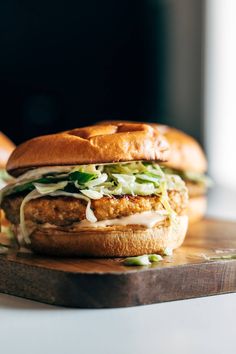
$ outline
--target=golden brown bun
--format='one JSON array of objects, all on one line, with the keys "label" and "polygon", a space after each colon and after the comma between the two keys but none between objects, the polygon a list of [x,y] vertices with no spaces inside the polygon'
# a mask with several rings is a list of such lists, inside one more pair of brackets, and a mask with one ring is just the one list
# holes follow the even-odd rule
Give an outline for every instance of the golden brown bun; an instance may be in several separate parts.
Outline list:
[{"label": "golden brown bun", "polygon": [[145,124],[140,124],[118,123],[119,124],[101,125],[96,125],[50,135],[37,137],[26,142],[17,147],[11,156],[7,164],[7,171],[14,176],[20,175],[25,170],[35,167],[63,165],[71,165],[90,164],[107,163],[140,160],[151,160],[166,161],[169,154],[169,147],[167,141],[157,130]]},{"label": "golden brown bun", "polygon": [[186,188],[187,186],[189,196],[190,198],[194,197],[203,196],[207,193],[207,186],[202,183],[196,183],[188,181],[185,180]]},{"label": "golden brown bun", "polygon": [[189,222],[192,223],[196,222],[202,219],[204,216],[206,212],[207,206],[207,197],[203,195],[198,197],[189,198],[189,204],[188,208]]},{"label": "golden brown bun", "polygon": [[0,134],[0,169],[5,168],[7,161],[9,157],[13,150],[14,150],[15,146],[1,131]]},{"label": "golden brown bun", "polygon": [[[146,123],[153,127],[158,129],[167,139],[169,144],[170,144],[171,150],[170,156],[168,160],[164,165],[165,165],[171,168],[183,171],[188,171],[200,173],[204,173],[207,168],[207,161],[204,152],[199,144],[194,138],[179,130],[168,126],[154,123]],[[111,124],[113,121],[104,121],[100,124]],[[117,123],[122,121],[115,121]]]},{"label": "golden brown bun", "polygon": [[188,223],[188,216],[177,216],[177,223],[172,226],[163,226],[147,229],[136,226],[125,226],[117,228],[116,227],[89,229],[74,232],[62,231],[54,229],[36,230],[30,236],[31,243],[28,245],[34,252],[43,254],[61,256],[82,256],[105,257],[120,257],[133,256],[154,253],[162,253],[167,247],[174,249],[180,246],[183,242],[186,234]]},{"label": "golden brown bun", "polygon": [[171,168],[183,171],[188,171],[200,173],[205,173],[207,168],[207,161],[204,153],[201,147],[197,141],[192,137],[179,130],[165,126],[157,125],[159,130],[167,139],[169,143],[171,148],[171,152],[169,160],[163,165],[165,165]]}]

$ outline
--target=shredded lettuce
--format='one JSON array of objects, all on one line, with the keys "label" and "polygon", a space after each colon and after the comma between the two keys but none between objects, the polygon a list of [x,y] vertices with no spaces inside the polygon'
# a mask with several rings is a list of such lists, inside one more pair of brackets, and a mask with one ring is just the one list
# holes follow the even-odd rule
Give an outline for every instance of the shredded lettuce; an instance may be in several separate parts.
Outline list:
[{"label": "shredded lettuce", "polygon": [[187,171],[183,173],[183,177],[186,181],[187,180],[197,183],[200,183],[206,186],[207,187],[211,187],[213,184],[213,182],[211,178],[204,174],[202,174],[194,172]]},{"label": "shredded lettuce", "polygon": [[37,190],[33,190],[28,194],[26,195],[21,204],[20,209],[20,230],[23,237],[26,243],[30,243],[29,234],[28,236],[28,231],[25,224],[25,219],[24,210],[25,204],[31,200],[39,198],[43,196],[43,195],[38,192]]},{"label": "shredded lettuce", "polygon": [[93,188],[91,187],[97,186],[102,184],[108,179],[108,175],[106,173],[102,173],[99,177],[85,183],[85,186],[89,188]]},{"label": "shredded lettuce", "polygon": [[91,199],[101,199],[103,196],[104,195],[100,192],[93,190],[81,190],[81,193],[90,198]]},{"label": "shredded lettuce", "polygon": [[6,181],[12,179],[12,178],[7,172],[5,169],[0,169],[0,179]]},{"label": "shredded lettuce", "polygon": [[167,185],[167,181],[163,181],[160,185],[161,192],[160,197],[161,202],[164,208],[168,213],[170,218],[175,219],[176,214],[172,208],[171,207],[169,201]]},{"label": "shredded lettuce", "polygon": [[77,171],[76,171],[69,174],[69,179],[76,182],[81,185],[87,182],[88,182],[93,179],[96,178],[97,175],[94,173],[89,173]]},{"label": "shredded lettuce", "polygon": [[148,172],[141,174],[137,174],[136,177],[137,179],[141,180],[142,183],[147,182],[145,181],[151,182],[155,184],[155,186],[158,186],[160,183],[161,176],[157,175],[154,174],[150,172]]},{"label": "shredded lettuce", "polygon": [[13,179],[7,172],[5,169],[1,169],[0,167],[0,189],[6,186],[9,182],[10,181]]},{"label": "shredded lettuce", "polygon": [[46,184],[38,183],[33,183],[33,185],[40,194],[44,195],[48,195],[48,194],[53,192],[57,190],[63,190],[66,186],[69,183],[66,181],[62,181],[62,182]]},{"label": "shredded lettuce", "polygon": [[124,260],[123,264],[127,266],[144,266],[151,265],[151,263],[153,263],[158,262],[163,260],[163,258],[161,255],[157,254],[150,254],[146,255],[143,255],[139,256],[129,257]]},{"label": "shredded lettuce", "polygon": [[136,183],[134,184],[133,193],[134,195],[138,195],[145,196],[154,194],[158,194],[158,190],[156,190],[154,184],[150,183],[140,184],[141,183]]},{"label": "shredded lettuce", "polygon": [[213,184],[213,183],[212,179],[208,176],[202,173],[193,172],[191,171],[184,171],[168,168],[170,167],[162,167],[163,170],[166,175],[176,175],[180,176],[183,180],[195,183],[199,183],[203,185],[207,188],[212,186]]},{"label": "shredded lettuce", "polygon": [[[40,176],[35,170],[34,174],[38,178],[30,180],[28,174],[26,180],[21,177],[16,179],[16,183],[7,187],[2,191],[6,195],[34,190],[36,188],[38,192],[45,195],[55,190],[63,190],[67,192],[77,192],[86,195],[94,195],[96,198],[104,196],[121,195],[127,194],[134,195],[148,195],[155,194],[162,195],[164,189],[168,190],[173,189],[181,190],[185,187],[184,183],[179,176],[165,174],[158,164],[153,163],[133,162],[131,163],[122,163],[102,165],[85,165],[73,167],[68,171],[68,166],[63,172],[63,167],[60,167],[59,172],[53,171],[51,166],[49,173],[45,167],[43,170],[44,174]],[[94,191],[100,194],[93,193]]]}]

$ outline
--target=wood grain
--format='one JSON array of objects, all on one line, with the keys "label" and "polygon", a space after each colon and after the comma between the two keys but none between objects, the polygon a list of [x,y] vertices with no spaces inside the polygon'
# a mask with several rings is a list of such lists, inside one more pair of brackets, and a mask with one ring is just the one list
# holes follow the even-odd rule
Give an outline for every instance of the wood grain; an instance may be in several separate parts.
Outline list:
[{"label": "wood grain", "polygon": [[23,253],[0,256],[0,292],[6,293],[51,304],[73,307],[99,308],[106,307],[121,307],[148,304],[211,295],[232,292],[236,291],[236,260],[216,260],[212,261],[206,260],[206,256],[219,256],[223,254],[236,253],[236,223],[217,220],[204,220],[191,226],[184,244],[180,249],[176,250],[172,257],[166,257],[164,261],[144,267],[124,267],[122,259],[66,259],[42,257],[27,253]]}]

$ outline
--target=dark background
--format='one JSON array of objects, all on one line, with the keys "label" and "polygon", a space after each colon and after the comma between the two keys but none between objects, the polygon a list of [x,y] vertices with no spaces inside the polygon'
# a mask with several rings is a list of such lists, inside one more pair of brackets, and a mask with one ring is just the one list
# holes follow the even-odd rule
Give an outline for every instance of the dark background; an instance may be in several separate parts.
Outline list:
[{"label": "dark background", "polygon": [[49,1],[9,0],[0,2],[0,111],[1,129],[17,143],[33,136],[90,124],[103,119],[121,119],[159,122],[177,126],[201,140],[203,97],[203,55],[202,50],[203,44],[204,0],[129,0]]}]

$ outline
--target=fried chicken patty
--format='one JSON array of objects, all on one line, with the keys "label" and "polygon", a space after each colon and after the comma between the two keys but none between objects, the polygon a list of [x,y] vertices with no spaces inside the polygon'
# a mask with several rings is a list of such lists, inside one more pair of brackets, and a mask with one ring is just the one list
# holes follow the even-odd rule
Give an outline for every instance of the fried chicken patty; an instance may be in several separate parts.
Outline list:
[{"label": "fried chicken patty", "polygon": [[[32,200],[25,204],[24,210],[25,220],[39,224],[49,223],[59,226],[68,226],[79,221],[86,219],[85,213],[87,204],[86,201],[70,197],[54,197],[47,196]],[[98,221],[117,218],[147,211],[164,209],[159,196],[135,196],[126,195],[122,196],[104,197],[100,199],[91,201],[91,207]],[[11,223],[17,225],[20,221],[20,206],[24,197],[13,195],[5,197],[2,203],[2,207]],[[183,214],[187,208],[188,198],[187,192],[169,191],[169,200],[171,208],[179,215]]]}]

